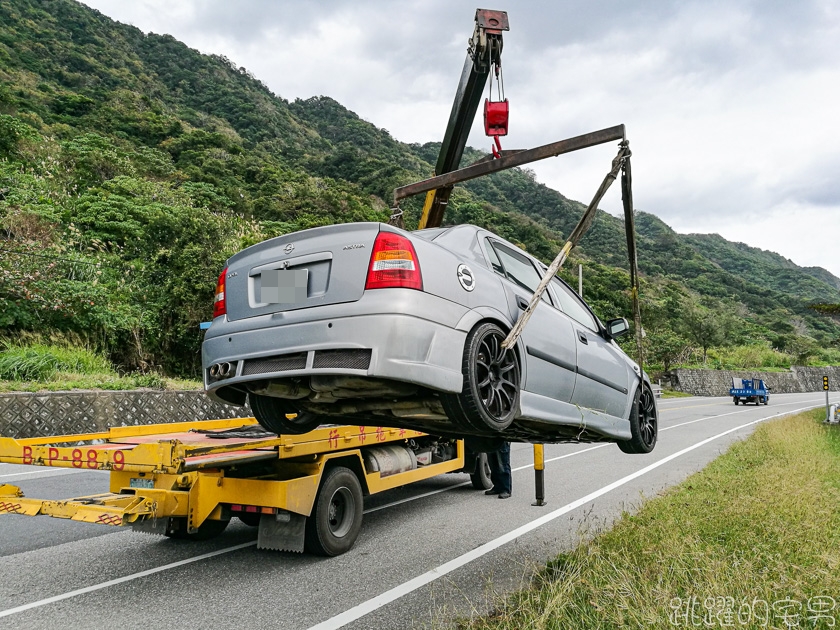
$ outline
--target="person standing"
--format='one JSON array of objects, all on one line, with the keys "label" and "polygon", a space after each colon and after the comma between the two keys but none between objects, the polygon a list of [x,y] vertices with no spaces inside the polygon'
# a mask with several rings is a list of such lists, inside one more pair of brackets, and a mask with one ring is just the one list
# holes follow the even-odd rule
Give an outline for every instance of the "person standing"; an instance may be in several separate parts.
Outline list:
[{"label": "person standing", "polygon": [[498,450],[493,452],[487,453],[488,462],[490,469],[490,475],[493,487],[485,492],[486,495],[498,495],[498,499],[505,499],[510,498],[512,491],[512,474],[510,460],[510,443],[504,440]]}]

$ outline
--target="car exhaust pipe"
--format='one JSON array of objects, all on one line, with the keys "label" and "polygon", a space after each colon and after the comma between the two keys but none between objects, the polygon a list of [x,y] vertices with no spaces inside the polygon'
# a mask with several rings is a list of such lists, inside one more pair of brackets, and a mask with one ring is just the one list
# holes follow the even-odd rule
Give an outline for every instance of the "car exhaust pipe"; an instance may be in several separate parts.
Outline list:
[{"label": "car exhaust pipe", "polygon": [[231,363],[227,362],[223,362],[218,364],[213,364],[209,369],[209,374],[211,378],[218,379],[226,378],[233,375],[234,369]]}]

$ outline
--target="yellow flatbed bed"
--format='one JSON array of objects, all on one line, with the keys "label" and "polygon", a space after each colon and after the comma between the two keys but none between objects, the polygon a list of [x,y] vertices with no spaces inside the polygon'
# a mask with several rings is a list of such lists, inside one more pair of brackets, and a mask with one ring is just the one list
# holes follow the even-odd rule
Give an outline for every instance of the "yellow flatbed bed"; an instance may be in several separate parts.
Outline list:
[{"label": "yellow flatbed bed", "polygon": [[464,441],[433,437],[417,431],[367,426],[325,426],[303,435],[274,435],[263,430],[253,418],[111,428],[108,432],[25,439],[0,438],[0,463],[109,471],[109,493],[60,500],[46,500],[25,497],[17,485],[0,485],[0,513],[48,516],[115,526],[124,526],[177,538],[209,538],[222,532],[233,515],[259,528],[258,547],[336,555],[351,548],[362,524],[362,497],[446,473],[460,471],[469,473],[476,488],[488,486],[486,458],[464,452]]}]

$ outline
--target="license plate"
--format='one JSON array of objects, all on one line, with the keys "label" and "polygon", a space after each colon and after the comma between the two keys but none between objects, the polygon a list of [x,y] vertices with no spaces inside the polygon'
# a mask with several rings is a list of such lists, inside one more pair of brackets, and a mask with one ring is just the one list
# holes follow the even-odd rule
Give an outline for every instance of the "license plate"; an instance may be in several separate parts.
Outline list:
[{"label": "license plate", "polygon": [[308,269],[297,269],[295,270],[265,270],[261,274],[260,302],[265,303],[295,304],[305,301],[307,297]]},{"label": "license plate", "polygon": [[134,478],[130,478],[130,488],[154,489],[154,479]]}]

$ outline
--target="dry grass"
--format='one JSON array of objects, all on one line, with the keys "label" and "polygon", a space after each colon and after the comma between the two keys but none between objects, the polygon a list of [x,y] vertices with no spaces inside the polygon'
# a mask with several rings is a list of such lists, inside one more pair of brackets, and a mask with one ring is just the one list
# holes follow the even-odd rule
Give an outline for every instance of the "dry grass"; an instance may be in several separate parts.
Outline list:
[{"label": "dry grass", "polygon": [[[553,561],[533,578],[531,588],[517,593],[500,602],[492,615],[459,624],[460,628],[473,630],[653,627],[795,627],[816,627],[834,627],[840,620],[840,428],[820,425],[825,411],[819,410],[761,425],[750,438],[733,446],[729,452],[666,494],[647,503],[636,515],[625,514],[614,528]],[[821,619],[808,610],[809,600],[812,607],[837,605]],[[780,602],[786,599],[794,601],[787,610]],[[834,600],[815,600],[819,596],[832,596]]]}]

